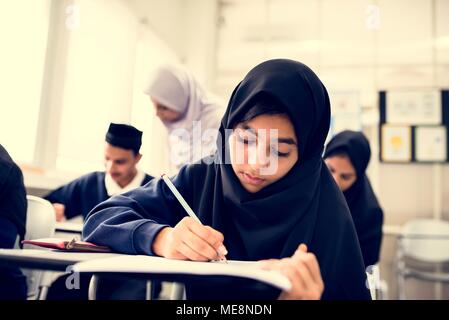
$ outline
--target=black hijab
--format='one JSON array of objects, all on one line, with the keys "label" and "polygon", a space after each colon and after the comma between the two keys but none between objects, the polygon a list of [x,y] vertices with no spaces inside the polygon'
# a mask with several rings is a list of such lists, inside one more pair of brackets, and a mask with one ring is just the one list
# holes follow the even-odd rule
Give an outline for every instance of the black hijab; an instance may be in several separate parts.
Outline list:
[{"label": "black hijab", "polygon": [[[224,234],[229,259],[253,260],[290,257],[301,243],[305,243],[318,259],[326,288],[323,298],[343,299],[348,298],[369,298],[365,285],[365,275],[359,245],[346,203],[321,157],[330,122],[330,104],[326,89],[318,78],[307,66],[293,60],[277,59],[264,62],[253,68],[233,92],[225,114],[221,122],[215,164],[205,165],[195,165],[191,166],[194,193],[193,206],[203,224],[210,225]],[[249,193],[241,185],[230,164],[222,164],[229,152],[227,145],[225,130],[232,129],[255,104],[268,98],[277,101],[289,114],[297,135],[299,160],[286,176],[256,193]],[[227,297],[223,288],[213,293],[203,288],[189,288],[195,298]],[[258,294],[250,295],[243,291],[234,291],[232,298],[262,298]],[[204,179],[194,179],[199,176]]]},{"label": "black hijab", "polygon": [[353,185],[344,192],[345,197],[353,218],[360,243],[364,260],[366,266],[372,265],[378,262],[380,251],[382,235],[383,213],[371,186],[370,182],[365,172],[369,162],[371,154],[370,145],[363,133],[346,130],[333,137],[326,147],[324,159],[340,153],[346,154],[349,158],[356,172],[357,178]]},{"label": "black hijab", "polygon": [[14,162],[8,153],[2,145],[0,145],[0,216],[7,219],[12,222],[13,222],[17,229],[21,240],[23,239],[25,233],[26,215],[27,204],[26,199],[26,192],[23,181],[23,176],[21,170]]}]

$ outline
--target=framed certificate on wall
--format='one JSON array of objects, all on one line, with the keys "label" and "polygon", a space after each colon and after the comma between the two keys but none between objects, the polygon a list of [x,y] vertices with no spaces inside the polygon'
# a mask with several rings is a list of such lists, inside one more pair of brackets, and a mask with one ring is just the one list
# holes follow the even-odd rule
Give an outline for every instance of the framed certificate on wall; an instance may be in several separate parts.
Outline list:
[{"label": "framed certificate on wall", "polygon": [[381,129],[382,130],[381,151],[381,158],[383,161],[394,162],[408,162],[412,161],[411,126],[383,125]]},{"label": "framed certificate on wall", "polygon": [[421,127],[416,127],[415,132],[415,156],[417,161],[424,162],[445,162],[447,159],[447,134],[445,126],[425,126]]},{"label": "framed certificate on wall", "polygon": [[417,125],[438,125],[442,124],[442,111],[441,92],[437,90],[426,90],[412,91],[404,90],[402,91],[389,91],[386,95],[386,123],[390,124]]}]

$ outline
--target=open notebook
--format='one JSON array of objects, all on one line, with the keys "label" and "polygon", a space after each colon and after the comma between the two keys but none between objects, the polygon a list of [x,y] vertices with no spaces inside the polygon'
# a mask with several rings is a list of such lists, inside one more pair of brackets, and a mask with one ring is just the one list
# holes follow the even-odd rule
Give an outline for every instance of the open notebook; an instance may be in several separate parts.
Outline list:
[{"label": "open notebook", "polygon": [[229,276],[252,279],[271,285],[282,290],[290,290],[291,284],[287,277],[275,271],[269,271],[260,269],[256,262],[240,261],[229,260],[226,262],[202,262],[175,260],[152,256],[134,255],[121,255],[121,256],[81,262],[74,265],[73,271],[77,272],[100,273],[140,273],[192,275],[217,276]]},{"label": "open notebook", "polygon": [[43,239],[27,240],[23,240],[21,244],[29,244],[42,247],[60,250],[66,251],[87,252],[112,252],[108,247],[96,245],[90,242],[78,241],[76,239],[68,240],[56,238],[41,238]]}]

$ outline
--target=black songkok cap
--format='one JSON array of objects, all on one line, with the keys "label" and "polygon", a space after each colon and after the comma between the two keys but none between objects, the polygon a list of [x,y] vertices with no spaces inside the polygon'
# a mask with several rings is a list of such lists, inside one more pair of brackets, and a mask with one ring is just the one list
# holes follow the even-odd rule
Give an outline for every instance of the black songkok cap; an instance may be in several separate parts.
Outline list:
[{"label": "black songkok cap", "polygon": [[142,132],[132,126],[124,124],[119,124],[111,123],[109,127],[108,131],[106,135],[106,142],[114,146],[119,147],[125,149],[129,149],[133,150],[135,154],[138,154],[141,146],[142,140]]}]

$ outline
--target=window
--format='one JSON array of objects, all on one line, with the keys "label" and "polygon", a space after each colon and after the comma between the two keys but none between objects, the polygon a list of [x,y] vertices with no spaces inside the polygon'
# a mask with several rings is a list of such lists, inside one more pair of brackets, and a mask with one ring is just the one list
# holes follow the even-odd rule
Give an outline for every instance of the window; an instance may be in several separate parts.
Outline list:
[{"label": "window", "polygon": [[79,20],[68,34],[67,58],[61,121],[56,163],[56,168],[61,171],[80,172],[102,169],[104,137],[110,122],[129,123],[133,88],[133,83],[138,24],[136,19],[122,1],[85,1],[76,2]]},{"label": "window", "polygon": [[145,25],[142,25],[140,35],[138,42],[136,59],[134,84],[134,92],[131,118],[132,124],[144,132],[141,152],[143,156],[139,166],[145,171],[151,174],[157,175],[163,172],[170,173],[168,154],[166,129],[155,115],[150,99],[147,95],[143,94],[144,87],[152,70],[160,64],[169,63],[179,63],[175,54],[165,43],[155,36],[151,29]]},{"label": "window", "polygon": [[0,142],[17,162],[33,163],[34,157],[41,98],[50,14],[50,0],[33,1],[25,0],[16,0],[14,1],[0,1],[0,37],[2,51],[0,58],[0,86],[1,90],[0,101]]}]

